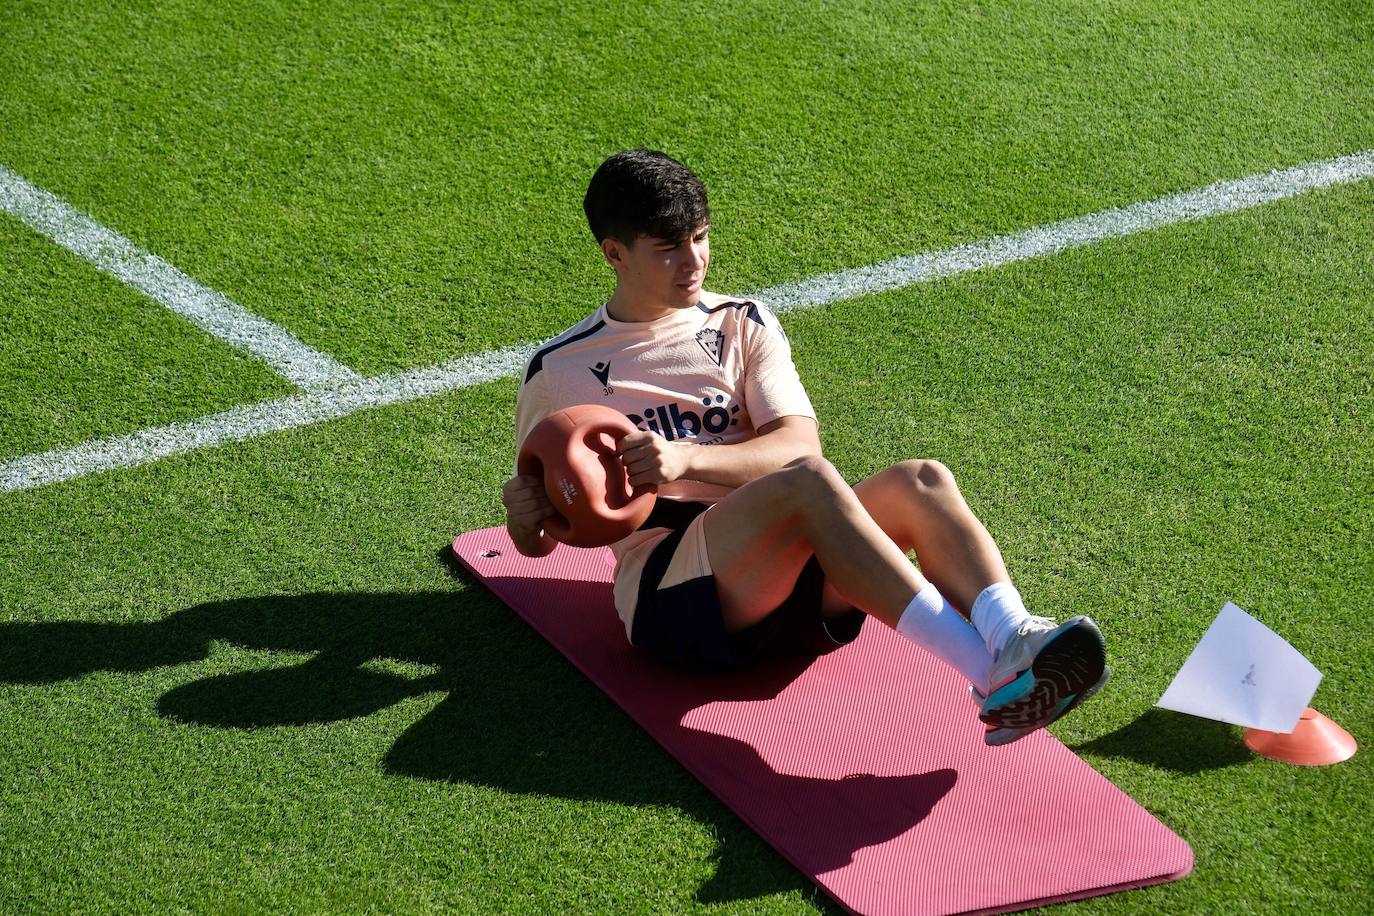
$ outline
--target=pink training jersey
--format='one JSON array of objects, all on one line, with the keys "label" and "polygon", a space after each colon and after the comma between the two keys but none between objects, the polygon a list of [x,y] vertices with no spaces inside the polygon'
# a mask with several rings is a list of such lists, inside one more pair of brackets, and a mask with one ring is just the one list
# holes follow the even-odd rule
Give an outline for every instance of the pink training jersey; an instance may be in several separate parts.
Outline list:
[{"label": "pink training jersey", "polygon": [[[670,441],[706,446],[744,442],[757,436],[757,428],[784,416],[816,416],[791,358],[790,346],[778,320],[764,305],[703,292],[701,304],[649,322],[622,322],[609,317],[604,306],[541,347],[531,359],[521,382],[516,411],[516,453],[536,423],[556,411],[581,404],[602,404],[622,412],[640,429],[660,434]],[[653,546],[667,534],[666,528],[640,530],[611,546],[617,560],[614,591],[617,610],[630,633],[641,570]],[[658,498],[713,503],[731,491],[729,487],[683,479],[658,487]]]}]

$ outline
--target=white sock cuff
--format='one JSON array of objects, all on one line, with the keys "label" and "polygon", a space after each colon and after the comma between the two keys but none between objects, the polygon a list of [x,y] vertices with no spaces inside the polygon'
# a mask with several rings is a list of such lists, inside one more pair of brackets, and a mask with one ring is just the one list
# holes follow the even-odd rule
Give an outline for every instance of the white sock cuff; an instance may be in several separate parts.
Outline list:
[{"label": "white sock cuff", "polygon": [[1011,582],[995,582],[987,587],[977,596],[970,611],[970,618],[974,620],[987,614],[995,607],[1003,607],[1021,611],[1025,611],[1024,604],[1018,591]]},{"label": "white sock cuff", "polygon": [[942,595],[933,583],[929,583],[913,597],[899,619],[896,629],[902,635],[917,642],[921,641],[919,634],[929,625],[927,621],[940,614],[946,603]]},{"label": "white sock cuff", "polygon": [[1015,633],[1023,622],[1030,616],[1017,589],[1010,582],[996,582],[984,589],[975,600],[970,615],[970,620],[985,641],[988,651],[995,656]]}]

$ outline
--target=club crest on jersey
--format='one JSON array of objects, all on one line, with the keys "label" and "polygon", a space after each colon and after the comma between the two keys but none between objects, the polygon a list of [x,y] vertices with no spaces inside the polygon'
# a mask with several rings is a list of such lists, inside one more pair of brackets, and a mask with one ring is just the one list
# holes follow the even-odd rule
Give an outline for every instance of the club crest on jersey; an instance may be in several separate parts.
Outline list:
[{"label": "club crest on jersey", "polygon": [[721,365],[723,352],[724,336],[722,332],[713,328],[702,328],[694,337],[703,350],[717,365]]},{"label": "club crest on jersey", "polygon": [[603,386],[605,395],[609,396],[614,393],[614,389],[609,383],[610,365],[609,361],[605,362],[599,362],[594,366],[588,368]]}]

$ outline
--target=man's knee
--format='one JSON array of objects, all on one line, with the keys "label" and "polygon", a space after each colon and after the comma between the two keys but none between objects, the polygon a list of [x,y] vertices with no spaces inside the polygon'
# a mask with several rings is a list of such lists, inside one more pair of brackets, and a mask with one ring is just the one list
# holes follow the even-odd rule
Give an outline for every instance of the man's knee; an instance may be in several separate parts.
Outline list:
[{"label": "man's knee", "polygon": [[953,473],[939,461],[931,459],[914,459],[900,462],[891,469],[915,495],[918,499],[936,500],[958,494],[958,489]]},{"label": "man's knee", "polygon": [[781,490],[783,496],[799,509],[822,504],[829,496],[850,490],[848,484],[831,463],[820,455],[806,455],[788,463],[776,475],[782,483]]},{"label": "man's knee", "polygon": [[[794,532],[800,522],[820,522],[833,517],[832,509],[837,503],[836,495],[842,490],[852,496],[852,492],[839,473],[830,463],[820,456],[803,456],[772,472],[749,483],[740,492],[748,493],[748,507],[742,518],[753,526],[767,529],[777,525]],[[732,501],[729,495],[725,501]]]}]

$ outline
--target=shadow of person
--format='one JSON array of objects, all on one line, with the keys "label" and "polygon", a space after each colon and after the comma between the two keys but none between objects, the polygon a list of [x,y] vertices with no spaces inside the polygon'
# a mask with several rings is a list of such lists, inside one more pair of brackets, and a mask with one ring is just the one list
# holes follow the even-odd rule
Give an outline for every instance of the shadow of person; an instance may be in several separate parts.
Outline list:
[{"label": "shadow of person", "polygon": [[1075,752],[1085,752],[1124,758],[1175,772],[1191,774],[1245,763],[1254,757],[1244,745],[1237,728],[1228,724],[1152,707],[1135,719],[1115,731],[1072,747]]},{"label": "shadow of person", "polygon": [[697,750],[712,761],[712,766],[729,772],[732,781],[745,787],[758,819],[793,838],[792,854],[803,868],[818,875],[850,865],[856,852],[898,837],[924,820],[936,805],[955,785],[959,774],[950,768],[892,776],[852,773],[838,779],[815,778],[774,771],[750,743],[715,733],[692,729]]},{"label": "shadow of person", "polygon": [[22,622],[0,624],[0,683],[39,685],[75,679],[96,671],[133,672],[194,661],[206,657],[207,643],[184,627],[142,623],[134,624],[63,621],[30,623]]},{"label": "shadow of person", "polygon": [[[520,607],[547,640],[614,696],[625,712],[650,730],[666,749],[710,784],[724,802],[748,812],[751,824],[766,836],[788,837],[788,855],[806,874],[822,874],[848,865],[859,850],[888,841],[917,826],[958,781],[953,769],[891,775],[852,773],[833,779],[833,770],[814,768],[818,760],[845,760],[846,752],[827,723],[815,717],[805,693],[792,693],[784,704],[773,702],[815,661],[809,657],[773,659],[741,670],[708,676],[669,669],[627,645],[621,622],[610,612],[610,583],[558,575],[559,564],[525,564],[527,571],[517,575],[491,570],[484,581],[494,593]],[[401,738],[388,756],[392,765],[414,772],[416,761],[409,752],[410,740],[431,748],[433,740],[421,732],[433,723],[422,721]],[[827,772],[826,778],[788,771]],[[775,766],[759,752],[766,746]],[[471,715],[469,710],[453,710],[452,715]]]},{"label": "shadow of person", "polygon": [[[628,728],[624,713],[484,589],[407,594],[329,593],[248,598],[200,604],[151,623],[0,623],[0,682],[42,686],[100,671],[135,672],[207,659],[219,641],[254,650],[305,654],[301,662],[201,678],[166,692],[158,701],[159,714],[183,723],[220,728],[249,729],[334,722],[368,715],[410,697],[441,691],[445,698],[398,737],[380,763],[386,771],[405,777],[491,786],[505,791],[636,805],[670,805],[712,828],[723,849],[716,873],[699,892],[700,899],[720,902],[791,890],[814,892],[814,886],[779,858],[764,853],[756,838],[697,785],[664,761],[651,738],[638,728]],[[893,778],[858,776],[877,793],[867,811],[851,811],[840,845],[849,852],[894,836],[918,822],[953,783],[952,771]],[[714,699],[764,700],[775,695],[806,667],[806,659],[776,662],[751,676],[697,680]],[[775,772],[746,741],[703,733],[711,754],[755,783],[775,782],[786,793],[819,781]],[[558,595],[576,605],[605,598],[603,584],[563,582]],[[896,795],[911,800],[905,808],[882,804]],[[665,669],[663,678],[683,677]],[[839,824],[835,811],[824,816]]]},{"label": "shadow of person", "polygon": [[42,684],[74,679],[96,671],[140,671],[207,659],[215,642],[226,642],[250,649],[310,654],[309,660],[297,666],[211,677],[168,693],[159,704],[162,713],[199,724],[241,728],[333,721],[368,714],[408,696],[439,688],[446,680],[412,679],[359,667],[374,659],[389,659],[448,667],[462,654],[451,647],[457,632],[455,609],[479,603],[473,597],[443,591],[413,595],[330,593],[239,599],[198,605],[152,623],[48,622],[0,624],[0,683]]},{"label": "shadow of person", "polygon": [[[627,804],[681,804],[681,800],[667,797],[657,775],[643,779],[645,756],[657,753],[656,745],[639,728],[626,735],[624,713],[601,697],[589,704],[582,678],[558,676],[536,683],[519,673],[495,672],[490,679],[458,689],[400,736],[385,756],[384,765],[389,771],[427,779],[488,785],[506,791],[614,801]],[[769,799],[786,810],[770,812],[769,818],[795,834],[815,833],[817,824],[825,824],[824,841],[815,846],[806,865],[820,873],[848,864],[857,850],[886,841],[916,826],[956,783],[955,770],[882,777],[864,773],[848,774],[842,779],[811,778],[778,771],[748,741],[683,725],[677,737],[691,746],[694,758],[709,760],[713,770],[723,771],[753,799]],[[806,666],[805,660],[790,660],[759,667],[759,678],[719,678],[734,689],[714,690],[712,702],[759,701],[771,698]],[[668,717],[680,721],[695,707],[689,702]]]}]

